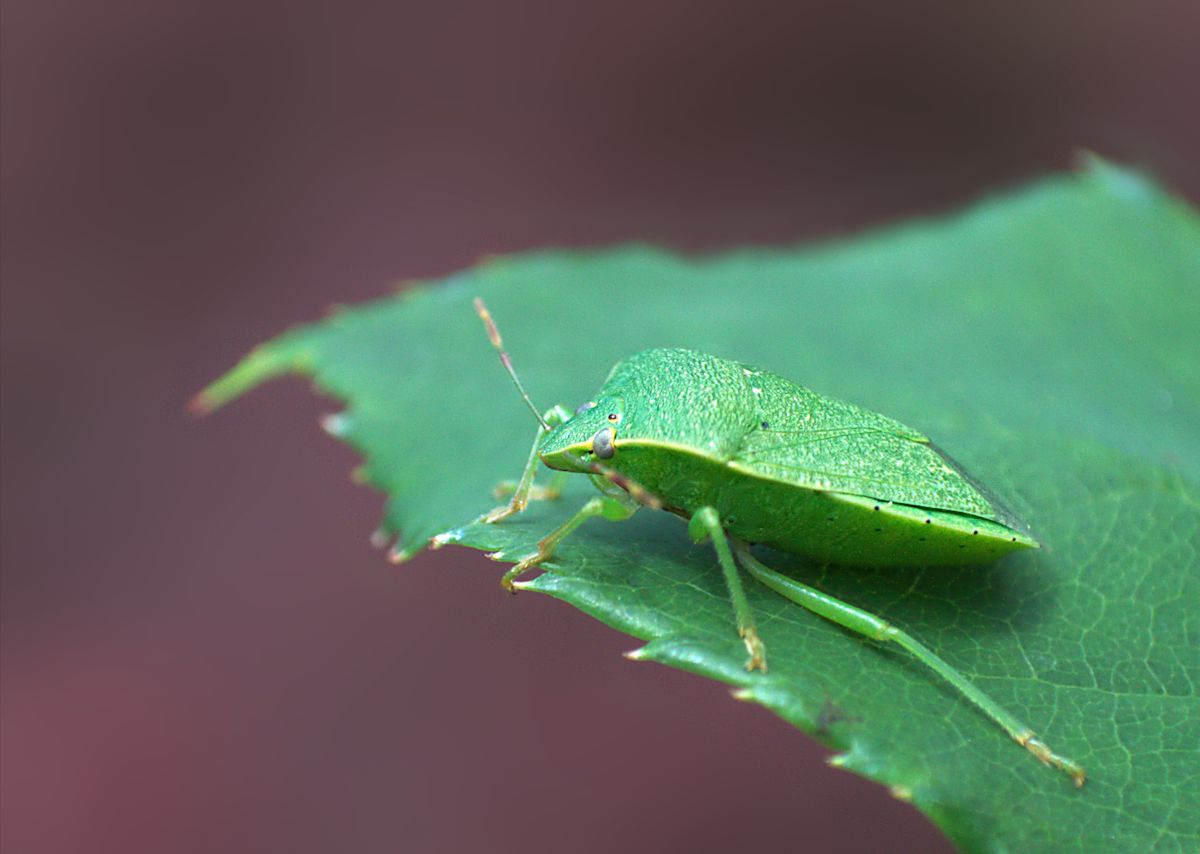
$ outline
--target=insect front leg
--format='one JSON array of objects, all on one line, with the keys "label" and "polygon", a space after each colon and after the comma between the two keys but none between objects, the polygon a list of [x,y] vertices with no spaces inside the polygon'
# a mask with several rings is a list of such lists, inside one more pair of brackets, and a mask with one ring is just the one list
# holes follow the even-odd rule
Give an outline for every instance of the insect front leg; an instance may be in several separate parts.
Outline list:
[{"label": "insect front leg", "polygon": [[704,507],[697,510],[690,519],[688,528],[690,537],[697,543],[711,538],[724,575],[735,616],[738,631],[750,656],[745,666],[747,670],[759,670],[765,673],[767,669],[765,648],[758,634],[752,611],[747,600],[732,553],[717,511],[711,507]]},{"label": "insect front leg", "polygon": [[550,559],[554,554],[560,542],[584,522],[595,516],[601,516],[612,521],[622,521],[631,517],[640,505],[626,497],[607,495],[594,496],[577,512],[539,542],[537,551],[521,560],[502,576],[501,585],[510,592],[515,592],[520,585],[514,581],[520,575]]},{"label": "insect front leg", "polygon": [[1056,768],[1071,776],[1076,786],[1082,786],[1086,777],[1084,769],[1072,760],[1054,753],[1032,730],[983,692],[958,671],[910,635],[868,612],[828,595],[768,568],[755,558],[744,543],[735,542],[737,557],[744,567],[760,582],[789,600],[845,628],[877,641],[891,641],[896,643],[943,678],[1008,733],[1010,737],[1045,764]]},{"label": "insect front leg", "polygon": [[[497,498],[511,490],[512,496],[508,503],[495,508],[482,517],[482,521],[489,524],[523,511],[530,500],[553,499],[559,497],[564,473],[557,473],[547,488],[536,488],[534,481],[539,459],[537,455],[539,444],[546,430],[539,425],[527,461],[520,478],[517,482],[503,482],[496,487]],[[562,423],[570,417],[565,408],[559,405],[547,411],[543,417],[548,425],[555,426]]]}]

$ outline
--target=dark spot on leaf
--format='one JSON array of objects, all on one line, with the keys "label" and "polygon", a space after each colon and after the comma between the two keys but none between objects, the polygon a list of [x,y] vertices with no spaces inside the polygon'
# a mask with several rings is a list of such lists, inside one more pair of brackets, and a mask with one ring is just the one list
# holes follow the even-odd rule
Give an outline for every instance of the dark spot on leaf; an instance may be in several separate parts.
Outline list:
[{"label": "dark spot on leaf", "polygon": [[925,524],[931,524],[931,518],[926,518],[924,521]]},{"label": "dark spot on leaf", "polygon": [[761,428],[765,430],[770,428],[769,427],[769,423],[767,421],[763,421],[762,423],[761,421]]},{"label": "dark spot on leaf", "polygon": [[858,722],[862,719],[848,714],[840,707],[834,704],[827,696],[817,717],[817,725],[818,731],[825,732],[833,725],[840,722]]},{"label": "dark spot on leaf", "polygon": [[876,504],[878,505],[874,505],[873,510],[876,511],[880,511],[880,505]]}]

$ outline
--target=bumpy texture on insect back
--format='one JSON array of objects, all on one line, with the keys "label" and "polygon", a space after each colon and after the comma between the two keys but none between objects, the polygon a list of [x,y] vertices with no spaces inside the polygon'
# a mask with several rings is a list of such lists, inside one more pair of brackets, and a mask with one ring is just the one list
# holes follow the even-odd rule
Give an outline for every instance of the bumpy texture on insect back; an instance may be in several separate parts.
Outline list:
[{"label": "bumpy texture on insect back", "polygon": [[574,466],[556,453],[589,454],[596,431],[613,428],[615,456],[606,464],[634,479],[686,516],[705,505],[716,507],[727,529],[737,537],[836,564],[886,566],[910,564],[947,565],[989,562],[1014,549],[1038,546],[997,500],[988,495],[919,432],[878,413],[820,395],[767,371],[687,349],[650,349],[618,362],[594,400],[596,406],[583,410],[543,438],[539,451],[548,465],[569,470]]}]

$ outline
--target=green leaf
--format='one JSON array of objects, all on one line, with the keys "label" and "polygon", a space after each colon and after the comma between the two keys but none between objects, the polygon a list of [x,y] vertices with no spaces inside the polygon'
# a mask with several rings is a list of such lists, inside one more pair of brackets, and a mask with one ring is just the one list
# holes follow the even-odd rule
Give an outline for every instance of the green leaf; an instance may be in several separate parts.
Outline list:
[{"label": "green leaf", "polygon": [[525,514],[491,527],[465,524],[494,505],[492,486],[518,475],[536,426],[495,359],[469,301],[485,297],[532,395],[540,407],[586,401],[618,358],[648,346],[685,346],[763,366],[816,390],[883,412],[928,434],[1024,516],[1046,547],[984,568],[869,571],[822,569],[784,555],[770,556],[773,566],[906,627],[1090,774],[1082,790],[1041,764],[905,653],[863,640],[748,582],[772,668],[769,675],[749,674],[711,547],[691,545],[678,518],[648,511],[621,525],[592,520],[566,541],[551,569],[530,585],[647,642],[639,656],[718,679],[841,751],[837,763],[894,788],[967,850],[1200,851],[1200,536],[1200,354],[1196,345],[1200,274],[1200,222],[1192,211],[1139,176],[1095,161],[1084,174],[1056,176],[947,220],[914,223],[836,245],[782,250],[745,249],[695,261],[639,245],[604,251],[548,251],[495,259],[434,285],[374,302],[286,334],[257,350],[197,400],[211,409],[277,373],[303,373],[347,405],[327,426],[363,453],[366,479],[387,494],[384,531],[404,534],[397,553],[409,557],[438,532],[454,531],[459,543],[516,559],[592,493],[582,477],[559,502],[538,502]]}]

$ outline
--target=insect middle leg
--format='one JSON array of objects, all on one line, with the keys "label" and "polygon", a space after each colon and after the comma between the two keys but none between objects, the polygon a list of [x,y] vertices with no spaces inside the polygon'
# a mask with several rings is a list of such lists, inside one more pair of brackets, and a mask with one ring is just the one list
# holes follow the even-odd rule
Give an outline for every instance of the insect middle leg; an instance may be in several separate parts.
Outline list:
[{"label": "insect middle leg", "polygon": [[[539,425],[528,458],[519,480],[514,484],[510,482],[503,482],[496,487],[497,497],[501,497],[511,489],[512,497],[508,503],[495,508],[482,517],[483,522],[492,523],[523,511],[530,500],[553,499],[559,497],[564,473],[557,473],[549,486],[544,488],[535,487],[534,480],[539,460],[537,452],[541,440],[546,431]],[[565,422],[571,415],[560,404],[545,412],[544,419],[551,427]]]},{"label": "insect middle leg", "polygon": [[755,558],[744,543],[735,541],[734,546],[739,562],[760,582],[785,598],[843,627],[877,641],[893,641],[943,678],[1008,733],[1010,737],[1045,764],[1059,769],[1071,776],[1076,786],[1082,786],[1086,776],[1084,769],[1072,760],[1054,753],[1046,744],[1037,738],[1032,730],[987,695],[957,670],[910,635],[872,614],[828,595],[768,568]]},{"label": "insect middle leg", "polygon": [[612,521],[622,521],[631,517],[639,505],[631,500],[607,495],[597,495],[590,499],[573,515],[539,542],[537,551],[519,561],[502,576],[501,585],[510,592],[515,592],[514,581],[518,576],[550,559],[561,541],[587,520],[596,516],[601,516]]},{"label": "insect middle leg", "polygon": [[745,666],[747,670],[759,670],[765,673],[767,669],[765,648],[758,634],[752,611],[749,604],[727,539],[717,511],[711,507],[702,507],[693,514],[688,525],[689,534],[695,542],[711,539],[724,575],[730,598],[734,611],[737,628],[750,656]]}]

